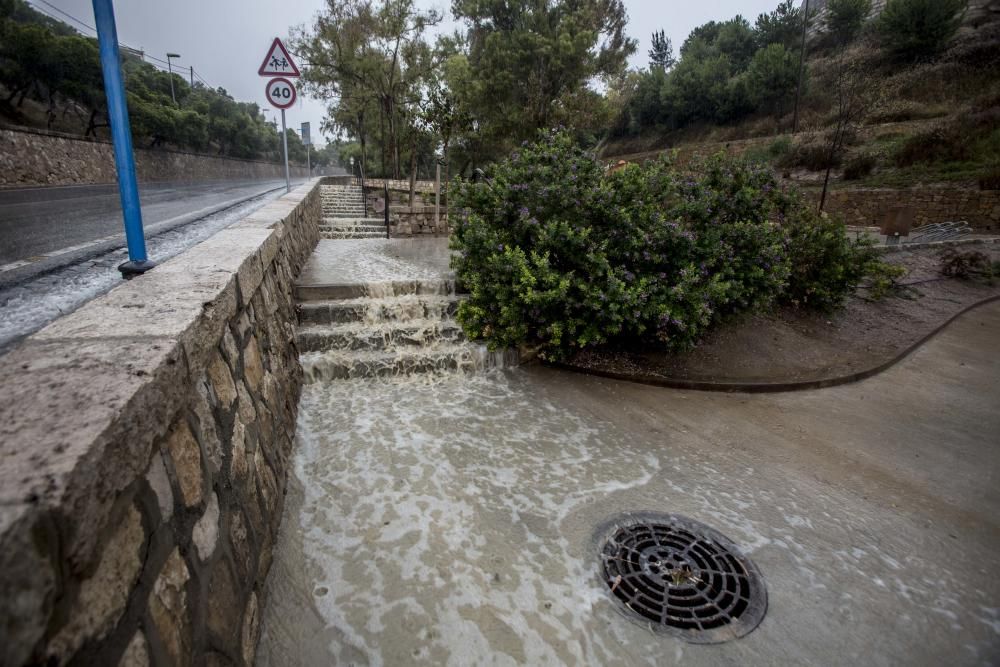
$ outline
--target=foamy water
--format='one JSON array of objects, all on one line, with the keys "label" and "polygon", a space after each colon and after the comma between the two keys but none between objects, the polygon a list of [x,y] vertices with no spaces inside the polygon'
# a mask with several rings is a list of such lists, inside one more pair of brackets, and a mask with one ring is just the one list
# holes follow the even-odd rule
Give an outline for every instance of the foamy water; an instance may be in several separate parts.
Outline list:
[{"label": "foamy water", "polygon": [[[471,664],[717,664],[723,655],[745,664],[784,654],[790,662],[818,664],[882,663],[929,636],[954,635],[954,646],[934,648],[957,653],[957,663],[975,664],[999,641],[996,611],[989,594],[951,567],[941,567],[933,550],[914,550],[884,517],[842,512],[857,499],[808,478],[782,480],[746,461],[720,464],[691,446],[692,434],[665,417],[665,434],[649,437],[622,421],[601,420],[573,396],[589,383],[571,376],[555,383],[537,369],[476,374],[441,373],[400,378],[320,382],[306,386],[302,399],[293,477],[272,575],[258,664],[466,665]],[[616,613],[598,576],[596,533],[601,522],[625,510],[671,511],[693,516],[721,530],[759,563],[770,591],[772,608],[760,629],[721,652],[654,634]],[[842,660],[817,660],[854,636],[865,640],[843,647]],[[886,653],[875,657],[867,649],[875,632]]]}]

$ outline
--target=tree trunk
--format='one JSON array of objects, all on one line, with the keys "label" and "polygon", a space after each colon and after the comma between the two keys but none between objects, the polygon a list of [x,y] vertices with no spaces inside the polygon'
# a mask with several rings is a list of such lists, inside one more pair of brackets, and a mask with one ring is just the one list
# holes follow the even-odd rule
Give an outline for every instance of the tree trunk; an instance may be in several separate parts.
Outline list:
[{"label": "tree trunk", "polygon": [[827,196],[831,172],[833,167],[833,162],[842,142],[845,130],[843,121],[841,121],[835,131],[830,150],[828,154],[827,165],[821,197],[818,209],[819,212],[823,212]]}]

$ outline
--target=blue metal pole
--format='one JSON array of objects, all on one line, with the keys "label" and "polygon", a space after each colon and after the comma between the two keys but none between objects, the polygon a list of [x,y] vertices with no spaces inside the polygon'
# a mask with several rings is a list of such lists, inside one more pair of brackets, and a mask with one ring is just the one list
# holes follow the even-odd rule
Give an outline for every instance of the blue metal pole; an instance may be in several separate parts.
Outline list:
[{"label": "blue metal pole", "polygon": [[99,42],[99,47],[108,111],[109,122],[112,134],[119,188],[129,257],[129,261],[118,267],[124,277],[128,278],[152,269],[155,264],[147,258],[128,113],[120,65],[117,34],[112,0],[92,0]]}]

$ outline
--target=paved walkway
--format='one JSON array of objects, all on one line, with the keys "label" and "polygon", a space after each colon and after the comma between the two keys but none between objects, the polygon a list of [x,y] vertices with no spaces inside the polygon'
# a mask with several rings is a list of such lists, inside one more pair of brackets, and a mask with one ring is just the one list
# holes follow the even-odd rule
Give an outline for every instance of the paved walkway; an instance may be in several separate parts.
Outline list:
[{"label": "paved walkway", "polygon": [[[309,385],[303,395],[295,466],[271,578],[258,661],[261,665],[368,664],[657,664],[970,665],[1000,662],[1000,355],[1000,303],[969,313],[900,365],[863,383],[809,392],[772,395],[711,394],[651,388],[535,367],[475,376],[346,381]],[[719,529],[753,558],[766,579],[771,606],[754,633],[726,644],[700,647],[654,634],[619,614],[598,577],[597,528],[623,511],[646,510],[684,514]]]}]

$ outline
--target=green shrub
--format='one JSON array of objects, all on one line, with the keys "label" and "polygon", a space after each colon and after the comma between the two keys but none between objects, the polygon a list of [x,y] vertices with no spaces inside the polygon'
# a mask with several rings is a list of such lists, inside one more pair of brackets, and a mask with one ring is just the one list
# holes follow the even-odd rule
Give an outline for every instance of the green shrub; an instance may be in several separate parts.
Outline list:
[{"label": "green shrub", "polygon": [[906,268],[900,265],[879,261],[874,261],[869,264],[866,284],[869,300],[879,301],[900,287],[899,280],[907,274]]},{"label": "green shrub", "polygon": [[864,237],[858,240],[849,239],[842,224],[823,214],[814,214],[811,208],[801,210],[795,221],[785,225],[788,231],[788,251],[792,261],[792,269],[788,289],[783,298],[790,303],[823,310],[829,310],[841,305],[844,300],[873,269],[879,262],[872,241]]},{"label": "green shrub", "polygon": [[784,168],[804,168],[810,171],[824,171],[828,166],[837,167],[842,163],[842,152],[835,152],[831,160],[830,146],[823,142],[808,142],[804,143],[797,143],[782,157],[777,161],[777,166]]},{"label": "green shrub", "polygon": [[884,48],[897,58],[909,60],[927,59],[940,53],[946,47],[961,25],[967,5],[967,0],[889,0],[878,21],[877,28]]},{"label": "green shrub", "polygon": [[970,146],[966,139],[964,130],[956,124],[949,124],[940,126],[910,136],[900,147],[896,155],[896,166],[903,167],[909,167],[916,164],[928,162],[958,162],[969,159],[972,155]]},{"label": "green shrub", "polygon": [[456,219],[451,244],[457,278],[471,292],[457,316],[470,338],[484,340],[493,348],[526,344],[538,346],[544,358],[560,359],[581,348],[614,340],[655,341],[671,350],[691,346],[717,320],[740,311],[761,311],[781,299],[819,308],[837,304],[857,283],[861,274],[847,266],[853,261],[867,267],[868,258],[832,223],[815,215],[813,207],[779,189],[769,169],[718,156],[698,165],[694,176],[676,171],[668,160],[627,167],[608,175],[564,133],[549,133],[490,168],[485,183],[456,182],[454,189]]},{"label": "green shrub", "polygon": [[788,136],[782,136],[775,139],[768,145],[767,150],[769,156],[773,159],[777,159],[787,154],[792,149],[792,139]]},{"label": "green shrub", "polygon": [[843,44],[854,40],[860,33],[872,9],[872,0],[829,0],[826,7],[827,11],[825,22],[826,31],[839,43]]},{"label": "green shrub", "polygon": [[856,154],[847,161],[844,170],[844,180],[860,180],[870,175],[874,170],[878,161],[876,155],[865,152]]},{"label": "green shrub", "polygon": [[753,162],[763,162],[770,163],[777,162],[791,150],[792,146],[792,141],[790,137],[786,136],[782,136],[775,139],[766,145],[758,144],[754,144],[744,151],[743,156],[746,160]]}]

